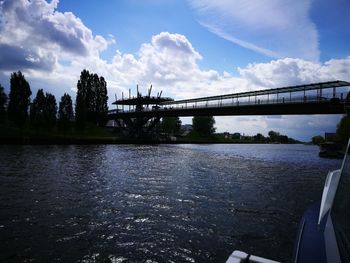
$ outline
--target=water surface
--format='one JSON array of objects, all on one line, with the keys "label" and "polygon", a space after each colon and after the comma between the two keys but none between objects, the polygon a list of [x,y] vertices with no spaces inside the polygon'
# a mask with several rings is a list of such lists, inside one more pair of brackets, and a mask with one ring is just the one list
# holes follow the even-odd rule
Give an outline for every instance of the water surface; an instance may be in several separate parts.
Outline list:
[{"label": "water surface", "polygon": [[131,262],[224,262],[233,250],[237,249],[278,260],[289,261],[299,220],[306,207],[321,197],[324,180],[328,170],[337,169],[342,165],[340,160],[319,159],[317,147],[300,145],[231,145],[170,145],[148,146],[126,145],[46,146],[0,146],[0,261],[13,262],[23,261],[52,262]]}]

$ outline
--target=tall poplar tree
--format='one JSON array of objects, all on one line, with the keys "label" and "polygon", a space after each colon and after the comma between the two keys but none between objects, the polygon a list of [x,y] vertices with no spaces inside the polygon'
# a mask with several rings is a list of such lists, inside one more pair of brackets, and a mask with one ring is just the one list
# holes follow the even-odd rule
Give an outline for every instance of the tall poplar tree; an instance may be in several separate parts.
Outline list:
[{"label": "tall poplar tree", "polygon": [[65,93],[61,98],[61,101],[59,102],[58,121],[60,128],[63,128],[61,129],[66,130],[70,128],[71,122],[72,120],[73,122],[73,113],[72,100],[70,96],[70,95]]},{"label": "tall poplar tree", "polygon": [[45,127],[50,130],[55,126],[57,118],[57,105],[55,96],[49,93],[46,93],[45,99],[44,110],[44,119]]},{"label": "tall poplar tree", "polygon": [[98,89],[96,95],[96,111],[97,113],[96,120],[99,126],[103,126],[106,124],[107,120],[108,107],[107,103],[108,99],[107,92],[107,83],[103,77],[101,77],[99,78],[99,82]]},{"label": "tall poplar tree", "polygon": [[90,72],[84,69],[81,73],[80,78],[78,81],[77,86],[77,92],[75,110],[76,122],[79,128],[84,128],[87,120],[88,112],[88,102],[90,95],[91,94],[89,85],[90,79]]},{"label": "tall poplar tree", "polygon": [[4,93],[4,88],[3,88],[0,83],[0,122],[4,122],[6,115],[6,110],[7,96],[5,92]]},{"label": "tall poplar tree", "polygon": [[32,126],[36,128],[42,127],[44,124],[44,111],[46,100],[46,98],[43,89],[39,89],[37,92],[36,96],[30,106],[30,121]]},{"label": "tall poplar tree", "polygon": [[56,100],[53,94],[47,93],[44,95],[43,89],[39,89],[36,96],[33,101],[30,108],[30,120],[32,125],[37,128],[47,128],[48,130],[52,129],[55,125],[56,122],[57,108]]},{"label": "tall poplar tree", "polygon": [[18,126],[22,128],[28,116],[28,109],[30,102],[30,97],[32,93],[30,89],[30,85],[29,84],[24,77],[24,75],[19,71],[11,74],[10,85],[9,101],[8,108],[8,116],[9,120],[16,124]]},{"label": "tall poplar tree", "polygon": [[104,126],[107,120],[107,115],[108,109],[107,102],[108,98],[107,93],[107,84],[103,77],[100,77],[96,74],[91,73],[85,69],[81,72],[80,79],[77,84],[77,91],[75,112],[76,114],[76,120],[78,127],[83,128],[87,122],[93,123],[100,126]]}]

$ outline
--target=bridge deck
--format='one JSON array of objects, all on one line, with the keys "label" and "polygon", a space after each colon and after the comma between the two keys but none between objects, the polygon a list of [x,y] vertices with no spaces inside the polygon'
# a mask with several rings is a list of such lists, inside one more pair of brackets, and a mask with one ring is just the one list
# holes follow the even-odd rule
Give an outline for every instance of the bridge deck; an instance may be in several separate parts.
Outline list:
[{"label": "bridge deck", "polygon": [[327,82],[265,90],[256,91],[222,95],[185,100],[171,101],[164,102],[154,106],[146,107],[141,111],[136,111],[132,109],[125,111],[119,109],[110,111],[109,114],[110,118],[157,117],[180,116],[206,116],[210,115],[215,116],[262,115],[291,115],[314,114],[341,114],[345,113],[345,105],[350,83],[343,81],[333,81]]},{"label": "bridge deck", "polygon": [[256,115],[293,115],[316,114],[345,114],[345,101],[340,101],[336,103],[332,103],[328,101],[323,102],[295,103],[273,104],[240,105],[242,106],[233,105],[215,106],[188,108],[175,108],[152,110],[147,110],[139,112],[135,111],[123,111],[125,112],[114,110],[109,112],[109,116],[112,118],[135,117],[173,117],[180,116],[178,117],[193,116],[233,116]]},{"label": "bridge deck", "polygon": [[333,89],[333,96],[336,92],[336,88],[350,86],[350,83],[348,82],[338,80],[336,81],[332,81],[300,85],[284,87],[272,89],[245,92],[205,97],[190,99],[183,100],[171,101],[160,103],[162,105],[170,105],[191,103],[202,102],[219,101],[231,99],[239,99],[246,98],[251,99],[263,97],[264,98],[287,96],[291,98],[297,95],[297,96],[301,94],[305,96],[311,93],[316,97],[321,97],[324,95],[324,91],[330,90],[328,89]]}]

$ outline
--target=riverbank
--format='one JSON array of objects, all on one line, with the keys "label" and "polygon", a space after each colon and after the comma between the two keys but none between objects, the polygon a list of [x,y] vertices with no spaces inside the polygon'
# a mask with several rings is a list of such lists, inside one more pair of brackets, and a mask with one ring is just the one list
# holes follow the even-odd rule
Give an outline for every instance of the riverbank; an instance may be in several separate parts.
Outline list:
[{"label": "riverbank", "polygon": [[[281,143],[279,142],[272,142],[265,139],[256,139],[255,136],[247,136],[240,138],[226,138],[224,134],[216,134],[206,137],[201,136],[195,133],[191,133],[185,136],[164,136],[164,134],[157,138],[134,138],[115,133],[115,130],[92,126],[88,127],[84,130],[72,129],[64,131],[58,129],[46,130],[42,129],[36,130],[29,126],[26,126],[21,129],[4,125],[0,125],[0,145],[56,145],[79,144],[85,145],[94,144],[264,144]],[[289,144],[302,143],[293,139],[291,139],[281,144]]]},{"label": "riverbank", "polygon": [[176,140],[166,140],[138,139],[115,137],[98,137],[80,136],[82,137],[53,136],[47,137],[43,136],[37,137],[32,137],[25,136],[21,137],[12,137],[0,138],[0,145],[56,145],[79,144],[83,145],[96,144],[273,144],[275,143],[270,143],[250,141],[226,141],[218,140],[214,138],[212,139],[204,138],[195,140],[186,138],[180,138]]}]

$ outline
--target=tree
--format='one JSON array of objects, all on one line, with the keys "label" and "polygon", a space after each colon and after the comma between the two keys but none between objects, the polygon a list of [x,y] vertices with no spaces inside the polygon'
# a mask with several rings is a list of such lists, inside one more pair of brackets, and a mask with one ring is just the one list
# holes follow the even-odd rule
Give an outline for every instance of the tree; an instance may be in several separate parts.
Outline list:
[{"label": "tree", "polygon": [[192,120],[193,130],[202,136],[208,136],[212,135],[215,131],[216,129],[214,128],[215,120],[213,117],[214,116],[194,116]]},{"label": "tree", "polygon": [[99,77],[97,74],[93,74],[88,71],[84,69],[81,73],[80,79],[77,84],[77,89],[76,106],[75,110],[77,123],[80,128],[84,127],[86,122],[91,122],[101,126],[105,125],[107,119],[107,115],[108,109],[107,102],[108,98],[107,93],[107,84],[103,77]]},{"label": "tree", "polygon": [[90,75],[89,71],[88,71],[84,69],[81,73],[80,78],[80,80],[78,80],[77,87],[76,105],[75,109],[76,121],[78,127],[82,128],[84,127],[87,120],[87,116],[88,108],[87,110],[88,101],[87,103],[88,98],[89,88],[89,81]]},{"label": "tree", "polygon": [[107,120],[108,107],[107,102],[108,102],[107,89],[107,84],[104,78],[100,76],[97,88],[96,97],[96,110],[95,108],[96,114],[96,120],[95,120],[98,124],[99,126],[103,126],[106,124]]},{"label": "tree", "polygon": [[30,108],[30,120],[32,125],[37,128],[42,128],[44,127],[50,130],[51,129],[53,128],[56,122],[57,106],[55,96],[47,92],[45,96],[43,90],[44,89],[39,89],[36,96],[33,101]]},{"label": "tree", "polygon": [[320,135],[316,135],[318,136],[313,136],[312,138],[312,142],[314,145],[318,145],[324,142],[324,138]]},{"label": "tree", "polygon": [[338,141],[341,143],[346,145],[350,136],[350,118],[348,115],[344,115],[346,116],[343,116],[339,123],[337,124],[336,137],[337,141]]},{"label": "tree", "polygon": [[268,132],[269,137],[271,142],[277,142],[279,141],[280,133],[276,132],[271,130],[271,131]]},{"label": "tree", "polygon": [[9,101],[8,108],[8,116],[9,120],[13,122],[18,126],[22,128],[28,116],[28,109],[30,102],[30,97],[32,93],[30,89],[30,85],[25,79],[22,73],[20,71],[16,72],[11,74],[10,85]]},{"label": "tree", "polygon": [[44,112],[43,110],[44,116],[44,121],[46,128],[50,130],[55,126],[57,118],[57,105],[56,101],[55,96],[49,93],[46,93],[44,108]]},{"label": "tree", "polygon": [[3,88],[0,83],[0,122],[3,122],[5,120],[6,114],[6,110],[7,96],[5,92],[4,93],[4,88]]},{"label": "tree", "polygon": [[233,140],[240,140],[242,136],[241,135],[240,133],[236,132],[237,133],[233,133],[231,137]]},{"label": "tree", "polygon": [[59,104],[58,121],[59,125],[63,130],[67,130],[70,126],[71,122],[73,119],[73,112],[72,101],[71,96],[65,93],[61,98],[61,100]]},{"label": "tree", "polygon": [[44,112],[45,108],[46,98],[44,94],[43,89],[39,89],[37,92],[36,96],[33,100],[32,104],[30,106],[30,119],[31,125],[37,128],[44,126]]},{"label": "tree", "polygon": [[289,140],[288,136],[284,135],[280,135],[278,139],[279,142],[282,143],[288,143],[289,141]]},{"label": "tree", "polygon": [[162,120],[161,124],[161,128],[162,132],[170,134],[177,134],[180,132],[181,128],[181,119],[180,121],[179,117],[163,117]]},{"label": "tree", "polygon": [[265,142],[266,140],[266,139],[261,133],[257,133],[254,137],[254,141],[257,142]]}]

